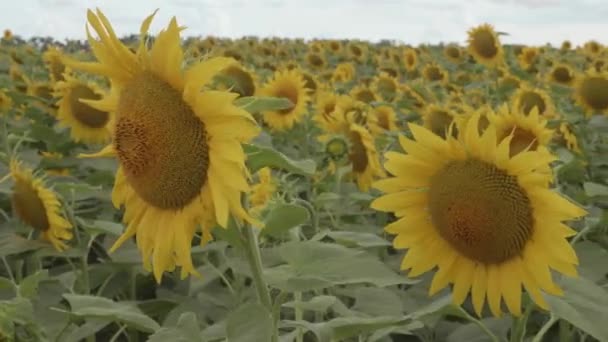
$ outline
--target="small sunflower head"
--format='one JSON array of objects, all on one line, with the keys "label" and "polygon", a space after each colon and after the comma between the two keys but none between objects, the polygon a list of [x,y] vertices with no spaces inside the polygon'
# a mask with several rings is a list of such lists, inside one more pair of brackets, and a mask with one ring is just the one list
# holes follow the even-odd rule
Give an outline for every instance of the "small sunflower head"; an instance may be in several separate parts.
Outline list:
[{"label": "small sunflower head", "polygon": [[521,111],[526,114],[530,113],[535,106],[538,110],[539,115],[547,117],[553,117],[557,115],[551,97],[542,89],[532,87],[528,85],[522,85],[512,96],[511,102],[514,108],[514,110]]},{"label": "small sunflower head", "polygon": [[260,91],[261,95],[288,99],[293,105],[291,108],[274,111],[267,111],[263,113],[264,117],[264,121],[274,129],[279,130],[284,130],[292,128],[294,123],[301,120],[302,116],[306,113],[307,105],[310,99],[304,78],[298,70],[291,70],[279,71],[275,72],[273,77]]},{"label": "small sunflower head", "polygon": [[468,31],[468,50],[471,55],[478,63],[493,67],[503,63],[503,48],[500,42],[497,34],[492,26],[488,24],[483,24]]},{"label": "small sunflower head", "polygon": [[548,76],[549,81],[557,84],[568,86],[572,85],[575,79],[574,72],[570,66],[566,64],[556,64],[549,72]]},{"label": "small sunflower head", "polygon": [[348,154],[349,149],[348,142],[341,136],[336,136],[329,138],[325,145],[325,152],[331,159],[336,161],[341,160]]},{"label": "small sunflower head", "polygon": [[405,67],[407,71],[411,72],[415,70],[418,64],[418,56],[416,51],[412,48],[406,48],[403,55],[403,62]]},{"label": "small sunflower head", "polygon": [[579,76],[574,87],[575,90],[574,95],[578,104],[585,109],[585,112],[589,115],[596,113],[608,113],[608,73],[605,72],[601,73],[594,71],[591,71]]}]

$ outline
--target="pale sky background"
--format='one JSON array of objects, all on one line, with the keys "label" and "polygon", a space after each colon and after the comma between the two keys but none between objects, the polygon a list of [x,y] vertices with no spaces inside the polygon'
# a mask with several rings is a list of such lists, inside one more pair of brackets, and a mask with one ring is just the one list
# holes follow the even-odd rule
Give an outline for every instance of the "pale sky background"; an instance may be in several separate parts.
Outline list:
[{"label": "pale sky background", "polygon": [[493,24],[496,29],[511,34],[500,39],[505,43],[518,43],[541,45],[549,42],[556,46],[566,39],[578,45],[592,39],[604,44],[608,43],[608,0],[320,0],[108,0],[104,1],[84,0],[0,0],[0,28],[9,28],[16,34],[26,37],[37,35],[51,36],[57,39],[85,37],[86,8],[102,8],[119,35],[138,32],[141,21],[156,8],[160,9],[151,28],[153,34],[167,24],[171,16],[176,16],[180,24],[188,27],[184,35],[210,35],[228,37],[240,37],[246,35],[315,38],[355,38],[369,40],[391,39],[411,44],[466,41],[466,32],[470,27],[486,22]]}]

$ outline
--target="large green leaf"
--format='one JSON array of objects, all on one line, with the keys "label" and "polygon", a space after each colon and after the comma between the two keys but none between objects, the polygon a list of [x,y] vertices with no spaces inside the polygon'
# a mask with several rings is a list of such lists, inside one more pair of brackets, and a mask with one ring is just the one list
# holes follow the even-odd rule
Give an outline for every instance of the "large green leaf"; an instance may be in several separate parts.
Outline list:
[{"label": "large green leaf", "polygon": [[33,299],[37,297],[38,293],[38,287],[41,281],[48,279],[48,270],[42,270],[35,273],[24,278],[19,285],[18,293],[22,297]]},{"label": "large green leaf", "polygon": [[293,160],[272,148],[258,146],[250,144],[243,145],[245,151],[248,156],[247,161],[249,168],[253,173],[264,167],[269,167],[281,169],[290,172],[306,176],[312,176],[315,172],[316,164],[312,159],[298,160],[299,161]]},{"label": "large green leaf", "polygon": [[131,304],[127,303],[116,302],[106,298],[93,296],[69,294],[64,294],[63,297],[69,302],[71,309],[71,313],[77,316],[87,318],[91,317],[98,318],[105,318],[113,321],[117,321],[139,330],[146,332],[155,332],[160,328],[159,324],[151,318],[142,313],[137,307]]},{"label": "large green leaf", "polygon": [[548,302],[552,313],[565,320],[592,336],[601,341],[608,341],[608,309],[608,292],[594,283],[582,277],[576,278],[563,277],[559,282],[565,292],[564,297],[545,296]]},{"label": "large green leaf", "polygon": [[275,235],[279,235],[288,231],[291,229],[308,221],[310,217],[309,212],[307,209],[301,206],[293,204],[280,204],[273,207],[265,218],[265,226],[261,233],[264,234]]},{"label": "large green leaf", "polygon": [[271,341],[273,333],[273,320],[271,314],[265,307],[258,303],[245,303],[230,314],[226,324],[226,335],[229,342],[235,342]]},{"label": "large green leaf", "polygon": [[175,327],[163,327],[153,334],[148,340],[148,342],[162,342],[166,341],[185,342],[196,341],[201,340],[201,334],[200,327],[197,320],[196,314],[191,312],[187,312],[181,314]]},{"label": "large green leaf", "polygon": [[287,291],[305,291],[325,288],[334,285],[340,285],[366,283],[382,287],[399,284],[412,284],[417,282],[395,272],[375,257],[365,252],[347,248],[339,245],[314,241],[291,242],[281,245],[277,250],[286,263],[266,270],[265,275],[272,286]]}]

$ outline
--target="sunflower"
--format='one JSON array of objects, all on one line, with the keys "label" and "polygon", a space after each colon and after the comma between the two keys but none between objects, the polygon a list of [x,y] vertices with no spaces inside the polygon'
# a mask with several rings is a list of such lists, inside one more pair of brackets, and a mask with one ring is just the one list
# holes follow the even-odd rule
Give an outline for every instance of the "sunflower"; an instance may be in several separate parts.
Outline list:
[{"label": "sunflower", "polygon": [[12,98],[7,95],[5,90],[1,89],[0,90],[0,114],[6,112],[12,107],[13,103]]},{"label": "sunflower", "polygon": [[374,91],[374,90],[365,85],[361,84],[356,86],[351,89],[350,94],[355,100],[363,102],[368,104],[375,101],[378,101],[378,96]]},{"label": "sunflower", "polygon": [[260,216],[261,212],[265,209],[269,201],[272,197],[276,191],[277,187],[276,183],[272,177],[271,168],[265,167],[260,169],[257,173],[258,181],[257,183],[252,184],[249,199],[251,206],[251,211],[254,216]]},{"label": "sunflower", "polygon": [[560,138],[564,141],[567,148],[572,151],[576,153],[581,154],[582,152],[579,147],[578,140],[576,136],[572,130],[570,125],[565,122],[561,122],[559,128],[558,132]]},{"label": "sunflower", "polygon": [[343,49],[343,45],[341,41],[337,40],[328,40],[330,41],[326,41],[326,45],[327,49],[328,50],[334,55],[339,55],[342,53]]},{"label": "sunflower", "polygon": [[569,51],[572,47],[572,43],[568,40],[564,40],[566,41],[563,41],[560,47],[560,50],[563,52]]},{"label": "sunflower", "polygon": [[494,316],[502,315],[501,298],[505,302],[507,309],[516,316],[521,315],[521,285],[541,308],[547,309],[548,305],[540,291],[562,296],[562,290],[553,282],[550,269],[576,277],[577,256],[566,238],[576,233],[562,222],[586,215],[585,211],[547,188],[546,183],[534,170],[552,161],[554,157],[534,151],[523,152],[513,157],[509,156],[509,138],[497,144],[495,128],[490,125],[481,136],[478,132],[478,117],[473,117],[466,126],[463,134],[456,139],[449,135],[445,141],[423,127],[410,123],[409,127],[416,140],[400,137],[400,144],[407,153],[387,152],[385,167],[395,177],[375,182],[374,187],[387,193],[370,204],[374,209],[394,213],[399,219],[385,227],[386,232],[397,235],[393,242],[395,249],[408,249],[401,265],[402,270],[410,270],[408,276],[415,277],[438,267],[428,291],[433,295],[451,283],[453,304],[462,305],[470,291],[475,312],[480,316],[486,299]]},{"label": "sunflower", "polygon": [[3,33],[3,40],[8,41],[12,40],[13,38],[13,34],[11,30],[7,29],[5,29]]},{"label": "sunflower", "polygon": [[405,67],[408,72],[412,72],[417,69],[418,62],[418,58],[417,54],[415,50],[411,48],[406,48],[404,52],[404,56],[403,58]]},{"label": "sunflower", "polygon": [[325,69],[327,65],[327,62],[321,53],[314,53],[312,52],[306,55],[306,57],[307,65],[313,70],[321,70]]},{"label": "sunflower", "polygon": [[602,51],[602,45],[596,41],[595,40],[591,40],[591,41],[586,42],[583,47],[584,50],[587,55],[591,57],[596,56]]},{"label": "sunflower", "polygon": [[274,111],[267,111],[263,112],[263,119],[272,129],[279,130],[287,130],[292,128],[295,123],[300,121],[306,112],[309,99],[308,91],[304,79],[299,71],[295,70],[276,71],[272,79],[260,90],[260,95],[282,98],[286,98],[292,102],[293,106],[292,108]]},{"label": "sunflower", "polygon": [[348,62],[344,62],[337,65],[332,75],[332,81],[335,83],[339,83],[351,81],[355,76],[356,70],[353,64]]},{"label": "sunflower", "polygon": [[51,80],[52,84],[64,80],[64,75],[63,75],[66,70],[65,66],[62,60],[63,56],[60,50],[54,47],[51,47],[45,51],[42,56],[49,73]]},{"label": "sunflower", "polygon": [[323,131],[328,132],[335,133],[339,131],[340,117],[337,113],[337,109],[339,98],[335,93],[328,91],[324,91],[318,94],[315,109],[315,114],[313,119]]},{"label": "sunflower", "polygon": [[217,73],[237,62],[226,58],[212,58],[195,64],[182,71],[183,57],[179,34],[182,29],[173,17],[165,30],[161,30],[150,49],[145,44],[148,28],[155,14],[146,18],[141,25],[139,45],[135,54],[120,42],[106,17],[98,9],[96,13],[88,10],[88,21],[100,38],[95,40],[89,33],[88,41],[99,62],[80,62],[69,60],[69,66],[108,77],[113,85],[110,94],[97,105],[115,114],[113,143],[94,156],[117,156],[119,164],[111,200],[116,207],[125,206],[124,221],[127,229],[112,247],[111,252],[135,235],[145,268],[153,271],[156,280],[160,283],[163,273],[181,266],[181,277],[196,273],[191,258],[191,241],[199,225],[203,233],[201,243],[205,243],[211,239],[210,229],[217,224],[227,228],[230,215],[249,221],[254,221],[241,205],[241,194],[249,191],[244,163],[245,157],[241,144],[257,135],[259,130],[252,116],[244,110],[231,104],[239,94],[203,89]]},{"label": "sunflower", "polygon": [[10,173],[14,181],[14,186],[11,197],[12,206],[15,214],[21,221],[42,233],[43,238],[51,243],[57,251],[61,251],[67,248],[65,241],[72,238],[71,225],[65,218],[61,216],[61,206],[56,194],[44,184],[44,179],[36,177],[33,173],[31,169],[26,168],[18,161],[13,159],[10,163]]},{"label": "sunflower", "polygon": [[305,87],[307,90],[311,98],[316,98],[317,91],[320,86],[320,84],[318,80],[315,75],[300,68],[297,69],[300,73],[305,83]]},{"label": "sunflower", "polygon": [[381,105],[373,108],[372,113],[376,118],[377,126],[383,131],[398,131],[397,122],[397,116],[392,106],[385,105]]},{"label": "sunflower", "polygon": [[521,68],[525,70],[530,70],[537,62],[539,58],[540,52],[538,48],[534,47],[524,47],[521,52],[517,57],[518,62]]},{"label": "sunflower", "polygon": [[351,41],[350,41],[347,47],[349,55],[352,58],[356,61],[360,63],[364,62],[367,57],[368,49],[367,45],[361,42]]},{"label": "sunflower", "polygon": [[504,63],[503,59],[504,55],[503,48],[493,27],[488,24],[483,24],[474,28],[473,28],[468,31],[468,51],[475,60],[476,62],[490,67],[494,67]]},{"label": "sunflower", "polygon": [[556,115],[555,108],[552,100],[548,94],[543,90],[539,88],[534,88],[528,85],[522,85],[512,96],[511,101],[515,110],[522,111],[527,114],[535,107],[537,107],[540,115],[547,117],[555,117]]},{"label": "sunflower", "polygon": [[372,88],[373,93],[379,94],[380,98],[384,101],[391,102],[395,100],[399,86],[397,79],[387,73],[382,72],[379,76],[374,77],[372,84]]},{"label": "sunflower", "polygon": [[[448,109],[444,107],[432,104],[425,108],[423,116],[423,123],[425,128],[439,136],[444,138],[450,129],[450,127],[454,121],[455,116],[453,112]],[[459,132],[455,129],[451,132],[455,135]]]},{"label": "sunflower", "polygon": [[379,162],[379,159],[377,154],[373,137],[366,128],[357,124],[353,123],[350,127],[348,134],[350,144],[349,159],[352,165],[352,170],[358,186],[360,190],[365,192],[369,190],[374,179],[378,177],[384,177],[385,174]]},{"label": "sunflower", "polygon": [[603,72],[601,73],[591,70],[585,74],[578,77],[574,86],[574,96],[577,103],[584,108],[587,114],[591,115],[595,113],[608,113],[608,72]]},{"label": "sunflower", "polygon": [[60,99],[57,103],[59,107],[57,114],[57,118],[61,124],[71,128],[71,136],[76,142],[93,143],[105,143],[109,142],[111,138],[111,134],[110,130],[112,116],[106,111],[97,109],[86,102],[102,100],[104,93],[98,85],[93,82],[83,82],[72,76],[65,75],[65,80],[57,83],[55,89],[55,95]]},{"label": "sunflower", "polygon": [[410,86],[405,84],[401,84],[400,89],[400,100],[408,103],[412,107],[417,110],[421,110],[425,108],[426,104],[426,100],[416,91]]},{"label": "sunflower", "polygon": [[224,87],[225,89],[229,89],[233,92],[239,94],[239,97],[250,96],[254,96],[256,92],[256,87],[257,79],[254,73],[239,65],[232,65],[222,70],[218,76],[221,80],[220,82]]},{"label": "sunflower", "polygon": [[521,81],[517,76],[510,74],[505,74],[505,75],[500,78],[499,77],[498,83],[499,87],[508,89],[513,90],[519,88]]},{"label": "sunflower", "polygon": [[508,138],[510,139],[509,146],[510,158],[520,153],[529,150],[534,151],[547,147],[553,135],[553,130],[547,128],[547,120],[538,114],[538,107],[534,107],[527,115],[520,111],[509,109],[508,105],[504,104],[497,111],[497,115],[489,115],[490,122],[495,126],[497,140],[499,143]]},{"label": "sunflower", "polygon": [[9,69],[9,76],[13,82],[14,88],[18,91],[24,94],[27,93],[30,82],[29,78],[25,75],[21,69],[18,64],[12,63]]},{"label": "sunflower", "polygon": [[553,68],[549,71],[548,76],[548,81],[562,85],[569,86],[573,83],[575,78],[574,73],[571,67],[567,64],[560,63],[553,66]]},{"label": "sunflower", "polygon": [[447,84],[448,80],[448,75],[447,71],[437,64],[433,62],[434,63],[429,63],[425,65],[422,71],[422,74],[425,80],[429,82],[438,82],[442,84]]},{"label": "sunflower", "polygon": [[443,49],[443,52],[446,58],[451,62],[455,64],[457,64],[461,63],[463,59],[463,55],[462,51],[458,45],[454,44],[450,44]]}]

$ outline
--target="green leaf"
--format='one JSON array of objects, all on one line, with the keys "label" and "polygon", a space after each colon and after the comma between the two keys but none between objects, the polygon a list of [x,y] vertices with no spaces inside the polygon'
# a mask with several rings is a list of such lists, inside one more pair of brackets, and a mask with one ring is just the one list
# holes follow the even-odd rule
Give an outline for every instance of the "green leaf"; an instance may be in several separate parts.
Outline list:
[{"label": "green leaf", "polygon": [[297,303],[293,301],[284,303],[282,306],[292,308],[298,308],[302,310],[314,311],[317,312],[327,312],[328,309],[339,301],[335,296],[322,295],[311,298],[309,301],[304,301]]},{"label": "green leaf", "polygon": [[159,324],[155,321],[141,312],[136,306],[127,303],[115,302],[107,298],[91,296],[70,294],[64,294],[63,297],[69,302],[71,309],[71,313],[77,316],[87,318],[91,317],[98,318],[105,318],[120,322],[144,332],[154,332],[160,328]]},{"label": "green leaf", "polygon": [[608,292],[594,283],[584,278],[575,278],[563,277],[559,282],[565,292],[564,297],[545,296],[553,314],[567,321],[600,341],[608,341],[608,312],[606,309],[608,306]]},{"label": "green leaf", "polygon": [[608,196],[608,186],[596,183],[590,182],[585,182],[583,185],[585,192],[588,197],[604,196]]},{"label": "green leaf", "polygon": [[362,287],[356,290],[355,304],[352,309],[373,316],[398,316],[403,315],[404,309],[399,296],[394,292],[384,288]]},{"label": "green leaf", "polygon": [[346,231],[331,231],[326,234],[340,244],[352,245],[369,248],[370,247],[381,247],[390,246],[391,243],[382,238],[375,234],[369,233],[362,233]]},{"label": "green leaf", "polygon": [[295,227],[308,221],[310,217],[309,212],[307,209],[301,206],[292,204],[279,204],[271,209],[265,219],[265,224],[264,229],[260,232],[263,234],[267,234],[276,236],[286,232]]},{"label": "green leaf", "polygon": [[278,254],[288,263],[266,269],[265,275],[271,286],[287,291],[303,291],[320,289],[335,285],[367,283],[382,287],[399,284],[413,284],[419,281],[409,279],[405,276],[396,273],[375,257],[367,253],[347,248],[339,245],[314,241],[288,242],[278,247]]},{"label": "green leaf", "polygon": [[[449,334],[446,339],[447,342],[459,342],[463,341],[472,342],[492,342],[492,339],[475,323],[468,323],[456,329]],[[482,319],[480,322],[496,335],[502,341],[506,341],[507,333],[512,325],[512,317],[506,317],[502,318],[492,318]]]},{"label": "green leaf", "polygon": [[273,320],[271,314],[265,307],[258,303],[246,303],[238,308],[228,316],[226,327],[227,340],[231,342],[271,341],[273,333]]},{"label": "green leaf", "polygon": [[286,98],[267,97],[253,96],[248,97],[242,97],[234,101],[234,105],[246,110],[251,113],[258,113],[264,111],[275,111],[280,110],[289,109],[293,108],[294,104],[290,100]]},{"label": "green leaf", "polygon": [[86,322],[77,328],[72,331],[66,336],[62,338],[62,341],[69,342],[80,342],[84,340],[88,337],[92,336],[105,327],[113,322],[109,319],[95,318],[89,318]]},{"label": "green leaf", "polygon": [[44,248],[48,246],[47,244],[36,240],[29,240],[22,237],[16,234],[6,233],[0,235],[0,256],[7,256],[40,249]]},{"label": "green leaf", "polygon": [[196,314],[192,312],[186,312],[181,314],[175,327],[164,327],[160,329],[149,338],[147,342],[162,342],[166,341],[185,342],[201,340],[201,333]]},{"label": "green leaf", "polygon": [[264,167],[269,167],[281,169],[290,172],[306,176],[312,176],[315,172],[316,168],[316,164],[312,159],[298,160],[300,161],[293,160],[272,148],[256,146],[256,145],[247,144],[243,146],[245,151],[248,156],[247,161],[250,170],[253,174],[258,170]]},{"label": "green leaf", "polygon": [[89,233],[94,234],[106,234],[115,236],[119,236],[123,233],[124,228],[122,224],[110,221],[100,220],[95,220],[88,222],[81,219],[77,218],[82,227],[86,229]]},{"label": "green leaf", "polygon": [[23,297],[33,299],[38,296],[38,287],[41,281],[49,278],[48,274],[48,270],[42,270],[35,273],[24,278],[19,285],[19,289],[18,291],[20,296]]}]

